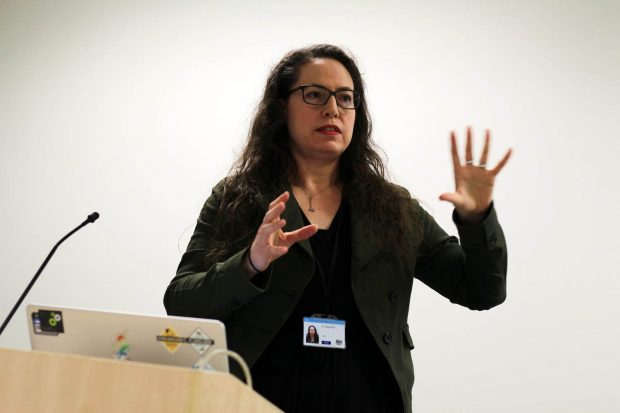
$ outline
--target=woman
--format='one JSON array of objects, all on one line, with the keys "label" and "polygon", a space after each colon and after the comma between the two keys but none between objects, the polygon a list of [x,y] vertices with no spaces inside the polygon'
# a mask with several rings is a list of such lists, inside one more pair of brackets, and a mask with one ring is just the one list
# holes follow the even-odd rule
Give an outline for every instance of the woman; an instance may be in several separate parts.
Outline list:
[{"label": "woman", "polygon": [[[169,314],[220,319],[226,323],[229,348],[240,353],[251,367],[256,390],[285,411],[329,411],[410,412],[414,377],[410,351],[414,347],[407,322],[413,275],[453,302],[476,310],[489,309],[505,300],[507,248],[491,202],[494,178],[508,160],[509,151],[492,171],[485,168],[489,143],[489,132],[478,167],[473,165],[470,130],[467,136],[465,164],[460,164],[455,135],[451,134],[456,191],[439,196],[455,205],[454,219],[463,243],[447,235],[404,189],[386,181],[383,163],[373,148],[370,122],[361,75],[352,58],[332,45],[318,45],[290,52],[273,69],[250,130],[248,142],[232,174],[217,185],[203,207],[193,236],[163,300]],[[341,348],[305,347],[298,338],[306,317],[336,319],[342,326]]]},{"label": "woman", "polygon": [[312,325],[308,327],[308,331],[305,339],[306,343],[312,343],[316,344],[319,343],[319,338],[316,327]]}]

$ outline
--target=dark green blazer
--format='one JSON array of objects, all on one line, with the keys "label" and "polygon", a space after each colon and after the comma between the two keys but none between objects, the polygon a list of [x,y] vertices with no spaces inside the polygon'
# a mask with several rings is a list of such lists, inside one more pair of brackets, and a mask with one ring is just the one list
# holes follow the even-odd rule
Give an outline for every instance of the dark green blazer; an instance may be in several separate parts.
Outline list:
[{"label": "dark green blazer", "polygon": [[[503,302],[506,296],[507,257],[505,240],[492,205],[482,223],[474,226],[464,226],[455,218],[462,244],[454,237],[448,236],[415,200],[411,203],[421,215],[422,243],[404,257],[397,257],[384,250],[372,237],[367,236],[360,215],[351,210],[351,244],[352,251],[351,280],[353,293],[363,319],[390,367],[399,386],[405,411],[411,412],[411,393],[414,380],[414,374],[410,350],[414,348],[407,321],[413,280],[417,278],[453,302],[477,310],[488,309]],[[229,348],[243,356],[250,367],[255,363],[292,312],[314,272],[314,259],[309,241],[304,241],[292,246],[287,254],[274,261],[260,285],[250,281],[240,264],[247,249],[243,249],[224,261],[206,268],[203,259],[212,246],[213,223],[217,220],[222,188],[221,184],[216,187],[202,209],[195,231],[174,277],[166,291],[164,301],[168,314],[173,315],[219,319],[225,323]],[[301,211],[292,195],[281,217],[287,221],[285,232],[304,226]],[[272,199],[265,199],[266,207]]]}]

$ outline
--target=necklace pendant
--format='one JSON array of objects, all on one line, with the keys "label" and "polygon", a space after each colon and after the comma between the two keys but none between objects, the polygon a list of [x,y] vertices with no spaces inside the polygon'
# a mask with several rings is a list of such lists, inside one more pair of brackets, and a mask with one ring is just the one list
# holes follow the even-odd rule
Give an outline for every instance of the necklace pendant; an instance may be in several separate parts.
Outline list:
[{"label": "necklace pendant", "polygon": [[311,207],[309,207],[308,210],[310,212],[315,212],[315,209]]}]

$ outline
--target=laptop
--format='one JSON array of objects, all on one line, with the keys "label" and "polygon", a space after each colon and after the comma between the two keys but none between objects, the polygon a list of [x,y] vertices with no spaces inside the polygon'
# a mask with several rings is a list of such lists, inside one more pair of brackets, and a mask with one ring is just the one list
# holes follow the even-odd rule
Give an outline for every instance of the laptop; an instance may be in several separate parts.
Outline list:
[{"label": "laptop", "polygon": [[[218,320],[165,316],[155,316],[44,305],[31,304],[27,306],[30,341],[33,350],[74,354],[98,357],[204,369],[202,359],[214,350],[227,348],[224,324]],[[211,358],[206,368],[228,373],[228,357],[220,354]]]}]

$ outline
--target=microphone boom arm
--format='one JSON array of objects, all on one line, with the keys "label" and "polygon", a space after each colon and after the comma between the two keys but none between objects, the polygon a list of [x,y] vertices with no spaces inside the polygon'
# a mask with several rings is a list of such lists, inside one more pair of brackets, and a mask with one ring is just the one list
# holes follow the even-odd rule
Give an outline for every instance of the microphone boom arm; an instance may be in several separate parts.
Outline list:
[{"label": "microphone boom arm", "polygon": [[23,301],[33,286],[60,244],[80,229],[86,225],[93,222],[100,217],[97,212],[93,212],[93,213],[89,215],[87,219],[57,242],[48,255],[34,276],[5,320],[0,328],[0,336],[4,330]]}]

